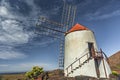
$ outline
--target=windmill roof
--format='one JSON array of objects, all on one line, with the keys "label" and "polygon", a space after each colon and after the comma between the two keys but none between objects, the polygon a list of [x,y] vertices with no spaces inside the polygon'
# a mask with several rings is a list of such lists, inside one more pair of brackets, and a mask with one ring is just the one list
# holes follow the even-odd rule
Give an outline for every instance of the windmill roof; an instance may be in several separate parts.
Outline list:
[{"label": "windmill roof", "polygon": [[68,32],[68,33],[81,30],[89,30],[89,29],[82,25],[77,23],[77,24],[74,25]]}]

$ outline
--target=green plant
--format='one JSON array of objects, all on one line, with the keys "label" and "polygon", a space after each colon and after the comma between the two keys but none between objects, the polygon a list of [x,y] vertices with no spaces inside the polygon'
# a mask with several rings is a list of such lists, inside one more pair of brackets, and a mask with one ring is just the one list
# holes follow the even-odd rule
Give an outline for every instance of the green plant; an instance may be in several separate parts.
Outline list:
[{"label": "green plant", "polygon": [[118,72],[114,71],[112,71],[112,73],[113,75],[118,76],[119,75]]},{"label": "green plant", "polygon": [[38,76],[44,72],[42,67],[36,66],[34,66],[31,71],[25,73],[25,76],[28,78],[33,80],[38,78]]}]

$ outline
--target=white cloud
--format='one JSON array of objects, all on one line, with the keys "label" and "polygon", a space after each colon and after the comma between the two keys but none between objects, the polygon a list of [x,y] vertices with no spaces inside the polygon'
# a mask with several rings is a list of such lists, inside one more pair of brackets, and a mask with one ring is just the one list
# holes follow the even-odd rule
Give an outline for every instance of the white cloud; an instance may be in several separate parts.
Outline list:
[{"label": "white cloud", "polygon": [[33,62],[35,63],[26,63],[18,64],[22,67],[31,68],[34,66],[47,67],[52,65],[53,64],[41,63],[37,63]]},{"label": "white cloud", "polygon": [[7,18],[14,18],[14,17],[9,10],[10,8],[9,4],[4,0],[2,0],[0,4],[0,16]]},{"label": "white cloud", "polygon": [[10,33],[11,32],[22,31],[23,28],[22,27],[18,25],[18,22],[14,20],[8,19],[8,20],[3,21],[1,22],[2,26],[4,31],[5,29],[5,31]]},{"label": "white cloud", "polygon": [[106,14],[102,15],[100,15],[102,16],[98,18],[100,19],[109,18],[110,17],[119,16],[120,14],[120,10],[115,10],[117,11],[114,11],[111,13]]},{"label": "white cloud", "polygon": [[57,69],[58,68],[56,64],[47,63],[37,62],[28,62],[24,63],[18,64],[20,67],[21,68],[25,70],[26,68],[26,70],[30,70],[33,66],[37,66],[45,68],[43,69],[46,70],[51,70],[56,68]]},{"label": "white cloud", "polygon": [[33,0],[25,0],[25,1],[28,5],[32,6],[33,9],[32,10],[38,9],[37,8],[37,6],[35,5]]},{"label": "white cloud", "polygon": [[[89,12],[84,15],[86,19],[91,20],[101,20],[110,18],[118,16],[120,16],[120,11],[119,6],[120,8],[119,3],[120,1],[119,0],[113,1],[115,0],[108,0],[110,1],[106,1],[106,3],[103,3],[99,1],[96,1],[98,3],[100,3],[95,11]],[[95,4],[96,5],[91,5],[93,6],[97,5]],[[92,2],[91,4],[93,4]],[[103,6],[100,6],[101,5]],[[91,9],[92,9],[92,8],[91,7]],[[95,1],[94,1],[94,2],[95,2]]]},{"label": "white cloud", "polygon": [[[0,44],[1,44],[3,45],[0,45],[0,48],[2,47],[2,49],[0,49],[0,54],[0,59],[14,59],[25,56],[24,54],[18,51],[15,51],[13,48],[18,45],[21,44],[19,45],[23,44],[28,43],[29,40],[33,38],[34,38],[35,34],[31,31],[26,31],[23,29],[28,28],[34,25],[35,27],[35,21],[29,21],[29,19],[35,20],[33,19],[38,19],[38,15],[42,15],[41,14],[45,16],[47,17],[49,16],[46,16],[49,13],[43,14],[45,13],[42,13],[41,9],[36,6],[33,1],[34,0],[29,1],[31,0],[25,0],[26,3],[31,6],[32,10],[30,13],[30,15],[26,16],[19,15],[19,12],[17,15],[14,10],[13,12],[13,7],[11,7],[9,1],[3,0],[2,0],[0,4]],[[54,42],[50,40],[51,41],[46,41],[38,43],[38,42],[34,44],[37,45],[44,46],[48,44]],[[54,12],[56,10],[55,8]],[[11,49],[8,48],[10,47]],[[21,21],[23,22],[20,22]]]},{"label": "white cloud", "polygon": [[18,22],[14,20],[9,19],[1,22],[2,28],[1,32],[2,31],[0,34],[1,34],[0,37],[0,43],[7,44],[13,44],[11,45],[16,44],[20,44],[27,43],[29,39],[30,35],[29,34],[24,32],[23,30],[23,26],[19,25],[21,24],[19,23]]},{"label": "white cloud", "polygon": [[6,64],[0,64],[0,67],[8,67],[8,65]]},{"label": "white cloud", "polygon": [[26,55],[21,53],[9,50],[10,51],[1,50],[0,53],[0,59],[6,59],[4,60],[11,59],[18,59],[26,57]]},{"label": "white cloud", "polygon": [[105,19],[116,16],[120,16],[120,10],[116,10],[110,13],[101,14],[101,11],[98,11],[94,13],[90,13],[86,15],[85,16],[90,20],[100,20]]},{"label": "white cloud", "polygon": [[2,6],[0,6],[0,16],[4,16],[8,15],[8,12],[6,7]]},{"label": "white cloud", "polygon": [[[28,57],[28,56],[21,52],[16,50],[16,48],[13,48],[16,46],[20,44],[23,44],[28,42],[29,40],[30,39],[34,37],[34,33],[30,31],[25,31],[24,28],[29,28],[29,26],[35,26],[35,21],[31,21],[34,20],[38,19],[39,15],[42,15],[47,17],[48,19],[49,13],[43,13],[40,8],[36,6],[33,2],[33,0],[25,0],[25,2],[26,2],[31,6],[32,10],[30,13],[30,15],[26,16],[19,15],[19,12],[17,15],[15,11],[11,11],[13,10],[11,6],[9,5],[9,1],[3,0],[2,1],[0,4],[0,44],[3,44],[1,45],[0,46],[0,59],[4,60],[19,59]],[[23,63],[15,63],[14,66],[11,64],[1,64],[0,67],[0,72],[13,72],[30,70],[33,66],[39,66],[44,67],[45,70],[48,70],[56,68],[56,65],[48,63],[36,62],[27,62]],[[42,39],[42,42],[35,42],[34,45],[37,45],[44,46],[50,43],[52,43],[55,41],[53,40],[46,40],[48,41],[44,40],[44,42]],[[56,13],[56,12],[58,8],[56,8],[51,11],[52,12],[48,11],[52,14],[53,11],[53,14]],[[17,20],[23,21],[22,22],[22,23],[18,21]],[[30,22],[29,19],[32,19]],[[22,25],[25,24],[24,26]]]},{"label": "white cloud", "polygon": [[10,7],[9,3],[4,0],[2,0],[0,4],[1,4],[0,9],[0,17],[2,17],[0,20],[0,43],[2,43],[4,45],[13,45],[11,46],[18,44],[23,44],[28,42],[30,35],[29,33],[25,32],[24,33],[23,27],[25,26],[21,25],[21,23],[19,21],[15,20],[16,18],[19,19],[22,17],[18,16],[12,14],[10,13],[14,11],[9,10],[10,8]]},{"label": "white cloud", "polygon": [[54,64],[47,63],[35,62],[23,62],[25,63],[20,63],[16,64],[18,63],[14,64],[14,66],[11,64],[1,64],[0,69],[1,67],[0,72],[18,72],[25,71],[23,72],[27,71],[30,71],[34,65],[35,66],[43,67],[44,70],[51,70],[59,68]]},{"label": "white cloud", "polygon": [[39,6],[38,8],[34,3],[34,0],[25,0],[26,3],[30,6],[31,6],[32,10],[29,17],[32,17],[32,19],[35,18],[33,19],[38,19],[38,17],[41,13],[42,15],[42,12]]}]

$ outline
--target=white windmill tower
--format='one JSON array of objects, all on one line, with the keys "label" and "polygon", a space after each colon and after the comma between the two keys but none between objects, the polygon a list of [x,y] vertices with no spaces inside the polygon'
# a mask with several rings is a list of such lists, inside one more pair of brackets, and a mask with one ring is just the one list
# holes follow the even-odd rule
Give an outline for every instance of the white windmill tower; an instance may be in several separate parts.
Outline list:
[{"label": "white windmill tower", "polygon": [[96,41],[94,35],[94,33],[90,30],[82,25],[78,24],[77,24],[71,28],[66,34],[65,39],[65,45],[64,62],[64,70],[65,76],[71,77],[80,76],[86,76],[98,78],[109,78],[109,76],[111,73],[110,67],[109,66],[103,54],[104,54],[102,50],[100,51],[99,52],[97,46]]}]

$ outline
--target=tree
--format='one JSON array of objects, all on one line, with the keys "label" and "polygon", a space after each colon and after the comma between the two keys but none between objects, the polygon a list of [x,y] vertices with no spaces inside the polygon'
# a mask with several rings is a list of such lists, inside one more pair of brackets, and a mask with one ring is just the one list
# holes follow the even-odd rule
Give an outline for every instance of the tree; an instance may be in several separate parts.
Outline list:
[{"label": "tree", "polygon": [[38,78],[39,74],[40,75],[44,72],[42,67],[36,66],[34,66],[31,71],[27,72],[26,72],[25,76],[28,78],[33,80]]}]

